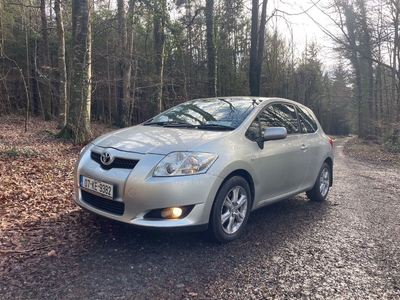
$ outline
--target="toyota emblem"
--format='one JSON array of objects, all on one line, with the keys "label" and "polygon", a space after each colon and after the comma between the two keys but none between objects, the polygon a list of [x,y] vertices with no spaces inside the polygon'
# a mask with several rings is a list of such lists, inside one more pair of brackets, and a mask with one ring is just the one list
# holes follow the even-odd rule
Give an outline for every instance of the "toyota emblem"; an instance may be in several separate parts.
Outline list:
[{"label": "toyota emblem", "polygon": [[103,154],[102,152],[100,159],[102,163],[102,164],[106,165],[110,165],[112,163],[113,159],[113,158],[109,152],[104,152]]}]

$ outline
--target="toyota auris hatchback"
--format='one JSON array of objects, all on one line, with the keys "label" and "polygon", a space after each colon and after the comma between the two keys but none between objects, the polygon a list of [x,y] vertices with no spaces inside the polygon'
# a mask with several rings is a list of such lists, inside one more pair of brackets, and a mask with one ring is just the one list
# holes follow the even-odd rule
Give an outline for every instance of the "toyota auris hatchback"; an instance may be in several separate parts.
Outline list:
[{"label": "toyota auris hatchback", "polygon": [[141,124],[109,133],[97,138],[83,149],[75,165],[75,202],[85,209],[107,218],[145,228],[192,230],[207,230],[217,241],[228,242],[237,238],[243,233],[251,211],[305,191],[310,201],[324,201],[332,184],[333,162],[333,144],[331,139],[325,134],[312,111],[308,108],[296,102],[279,98],[241,97],[218,97],[188,101],[171,108]]}]

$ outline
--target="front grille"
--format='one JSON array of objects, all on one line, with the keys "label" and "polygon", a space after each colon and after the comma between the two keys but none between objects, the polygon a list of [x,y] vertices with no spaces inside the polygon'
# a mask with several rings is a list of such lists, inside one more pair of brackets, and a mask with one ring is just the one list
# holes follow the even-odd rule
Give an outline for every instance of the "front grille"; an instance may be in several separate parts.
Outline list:
[{"label": "front grille", "polygon": [[116,157],[110,165],[104,165],[101,161],[100,156],[101,158],[101,154],[95,152],[91,152],[91,159],[100,164],[101,168],[106,169],[104,170],[109,170],[113,168],[132,169],[135,167],[138,162],[138,160],[126,159]]},{"label": "front grille", "polygon": [[120,216],[124,215],[124,203],[115,201],[101,197],[83,190],[81,190],[82,197],[83,201],[97,209],[101,210],[105,212]]}]

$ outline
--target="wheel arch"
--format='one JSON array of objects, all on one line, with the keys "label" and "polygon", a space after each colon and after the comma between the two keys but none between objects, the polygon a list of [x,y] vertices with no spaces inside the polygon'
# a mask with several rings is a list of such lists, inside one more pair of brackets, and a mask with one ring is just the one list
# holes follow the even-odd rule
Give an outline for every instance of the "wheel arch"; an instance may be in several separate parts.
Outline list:
[{"label": "wheel arch", "polygon": [[252,208],[254,201],[255,195],[255,191],[254,182],[252,177],[250,174],[250,173],[243,169],[237,169],[228,174],[220,185],[218,190],[223,186],[226,181],[235,176],[239,176],[244,178],[247,182],[249,186],[251,195],[251,200],[250,198],[251,204],[250,208],[251,207]]}]

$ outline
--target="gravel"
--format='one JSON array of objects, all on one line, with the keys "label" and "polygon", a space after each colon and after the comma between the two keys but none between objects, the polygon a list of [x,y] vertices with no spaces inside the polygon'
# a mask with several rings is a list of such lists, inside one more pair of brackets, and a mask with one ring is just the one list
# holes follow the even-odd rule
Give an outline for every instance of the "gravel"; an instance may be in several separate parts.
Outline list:
[{"label": "gravel", "polygon": [[[7,299],[400,299],[400,170],[383,165],[359,161],[344,155],[342,150],[346,139],[337,139],[335,145],[334,185],[325,203],[312,203],[302,194],[253,212],[250,216],[246,234],[238,240],[228,244],[216,244],[210,241],[201,233],[168,233],[143,231],[96,217],[79,210],[80,219],[91,219],[96,227],[87,226],[77,251],[55,248],[57,255],[50,255],[37,264],[26,264],[5,274],[0,274],[0,299]],[[83,222],[82,227],[92,223]]]}]

